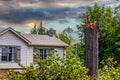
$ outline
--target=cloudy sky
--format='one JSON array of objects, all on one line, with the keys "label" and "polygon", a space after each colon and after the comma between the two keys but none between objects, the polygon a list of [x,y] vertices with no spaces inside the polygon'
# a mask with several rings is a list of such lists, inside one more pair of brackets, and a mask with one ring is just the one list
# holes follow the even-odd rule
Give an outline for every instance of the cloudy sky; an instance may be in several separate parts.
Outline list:
[{"label": "cloudy sky", "polygon": [[65,28],[69,26],[75,29],[77,24],[80,24],[82,19],[83,19],[84,15],[83,14],[87,11],[87,7],[92,6],[96,3],[97,3],[101,6],[103,5],[107,6],[111,6],[113,8],[120,5],[120,0],[0,0],[0,27],[12,27],[17,30],[23,32],[28,33],[31,28],[33,28],[35,22],[38,26],[40,24],[38,23],[42,20],[45,27],[49,29],[51,27],[55,29],[59,32]]}]

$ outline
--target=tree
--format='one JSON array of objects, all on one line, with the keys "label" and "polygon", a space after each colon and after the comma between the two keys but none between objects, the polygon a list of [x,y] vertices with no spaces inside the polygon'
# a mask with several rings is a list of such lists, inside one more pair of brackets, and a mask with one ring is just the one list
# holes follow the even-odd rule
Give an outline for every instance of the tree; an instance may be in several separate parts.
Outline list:
[{"label": "tree", "polygon": [[[107,7],[100,7],[96,5],[92,8],[89,8],[88,12],[86,13],[86,17],[89,17],[91,22],[96,21],[100,22],[99,23],[99,59],[100,63],[103,59],[106,59],[110,57],[114,57],[114,59],[118,61],[119,63],[120,61],[120,47],[119,49],[120,44],[117,43],[120,43],[120,38],[119,40],[120,36],[119,37],[120,29],[120,24],[116,16],[113,13],[115,12],[112,12],[111,8]],[[85,23],[85,20],[82,22]],[[84,27],[82,26],[77,26],[80,27]]]},{"label": "tree", "polygon": [[84,49],[85,45],[84,47],[84,42],[80,42],[76,43],[69,47],[71,47],[71,52],[75,55],[79,57],[81,61],[84,61]]},{"label": "tree", "polygon": [[80,59],[80,60],[84,61],[84,52],[85,48],[83,47],[85,47],[84,38],[84,32],[83,25],[77,25],[76,28],[77,26],[77,31],[74,33],[78,34],[79,38],[79,42],[76,43],[71,46],[73,48],[71,48],[73,53],[79,57]]},{"label": "tree", "polygon": [[[83,44],[84,40],[84,30],[83,26],[85,25],[77,25],[77,27],[76,25],[77,29],[76,33],[78,34],[80,42],[82,42]],[[84,22],[84,24],[85,24],[85,23]]]},{"label": "tree", "polygon": [[38,32],[38,34],[47,34],[47,31],[43,26],[42,22],[40,22],[40,25],[37,30]]},{"label": "tree", "polygon": [[40,34],[44,35],[47,34],[47,29],[44,27],[43,26],[41,21],[39,27],[37,27],[35,23],[34,28],[31,29],[31,34],[39,34],[40,36]]},{"label": "tree", "polygon": [[63,30],[63,34],[68,37],[71,42],[70,43],[71,45],[72,41],[74,41],[73,37],[72,36],[72,35],[74,32],[74,30],[72,28],[68,27]]},{"label": "tree", "polygon": [[69,45],[71,45],[74,40],[72,36],[72,35],[74,32],[74,30],[72,28],[68,27],[66,28],[60,33],[55,36],[58,38]]},{"label": "tree", "polygon": [[119,22],[120,20],[120,11],[119,13],[120,9],[120,5],[116,7],[115,6],[115,11],[117,18],[118,16]]},{"label": "tree", "polygon": [[38,34],[36,26],[36,24],[34,24],[34,28],[31,29],[31,34]]},{"label": "tree", "polygon": [[85,39],[85,65],[89,70],[88,75],[92,76],[95,75],[93,76],[98,77],[98,26],[99,28],[98,22],[95,21],[93,24],[89,19],[88,17],[86,20],[86,23],[84,27]]},{"label": "tree", "polygon": [[58,38],[69,45],[71,44],[71,42],[69,38],[67,38],[69,37],[63,34],[64,33],[60,33],[55,36]]}]

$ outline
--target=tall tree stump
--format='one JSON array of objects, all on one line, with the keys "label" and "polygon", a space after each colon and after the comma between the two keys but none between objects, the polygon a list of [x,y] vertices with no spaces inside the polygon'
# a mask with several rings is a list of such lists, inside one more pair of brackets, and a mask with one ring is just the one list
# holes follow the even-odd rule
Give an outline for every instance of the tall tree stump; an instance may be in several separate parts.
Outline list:
[{"label": "tall tree stump", "polygon": [[88,75],[93,76],[93,75],[97,77],[98,75],[98,23],[94,22],[96,23],[90,23],[90,25],[88,20],[84,28],[85,36],[85,65],[89,70]]}]

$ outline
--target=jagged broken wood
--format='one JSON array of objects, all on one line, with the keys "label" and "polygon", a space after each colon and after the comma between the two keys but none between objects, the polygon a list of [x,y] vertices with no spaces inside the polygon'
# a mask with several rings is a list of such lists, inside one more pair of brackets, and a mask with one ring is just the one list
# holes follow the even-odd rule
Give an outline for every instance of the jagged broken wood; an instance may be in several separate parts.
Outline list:
[{"label": "jagged broken wood", "polygon": [[85,65],[89,70],[88,75],[93,76],[94,74],[97,78],[98,74],[98,23],[97,22],[91,23],[90,20],[87,19],[87,20],[86,24],[84,28],[85,38]]}]

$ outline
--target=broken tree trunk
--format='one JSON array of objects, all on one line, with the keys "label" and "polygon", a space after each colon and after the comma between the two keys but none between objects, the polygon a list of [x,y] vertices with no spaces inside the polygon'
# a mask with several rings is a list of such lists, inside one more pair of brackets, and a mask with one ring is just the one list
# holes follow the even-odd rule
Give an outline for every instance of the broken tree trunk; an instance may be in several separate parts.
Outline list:
[{"label": "broken tree trunk", "polygon": [[93,76],[99,77],[98,76],[98,23],[94,24],[96,25],[87,25],[87,28],[86,25],[84,29],[85,35],[85,65],[89,70],[88,75]]}]

